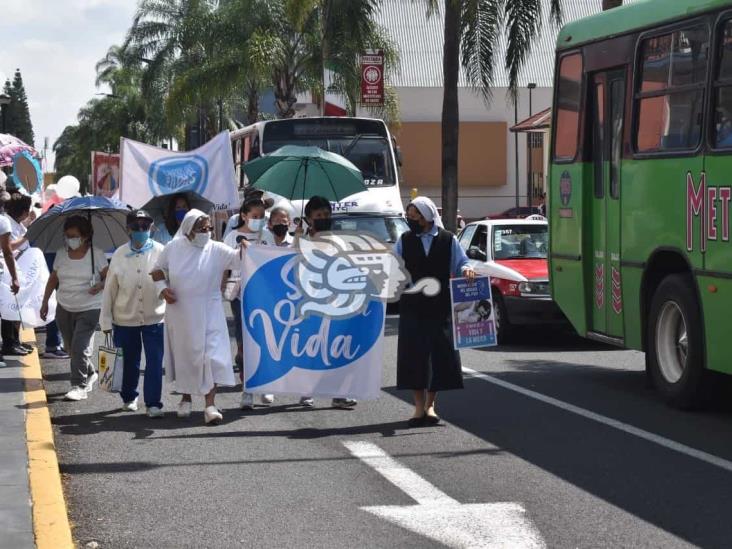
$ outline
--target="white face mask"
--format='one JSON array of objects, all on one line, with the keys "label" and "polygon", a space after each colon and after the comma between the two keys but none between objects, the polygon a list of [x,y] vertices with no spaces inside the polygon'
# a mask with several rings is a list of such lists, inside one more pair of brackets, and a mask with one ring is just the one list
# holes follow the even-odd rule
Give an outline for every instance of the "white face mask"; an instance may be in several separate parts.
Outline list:
[{"label": "white face mask", "polygon": [[247,223],[248,228],[253,231],[258,232],[262,230],[266,221],[265,219],[250,219]]},{"label": "white face mask", "polygon": [[80,248],[82,244],[82,240],[80,237],[68,238],[69,237],[65,238],[65,239],[67,247],[71,250],[76,250]]},{"label": "white face mask", "polygon": [[211,236],[209,232],[203,233],[196,233],[191,243],[195,246],[202,248],[206,246],[207,243],[209,243]]}]

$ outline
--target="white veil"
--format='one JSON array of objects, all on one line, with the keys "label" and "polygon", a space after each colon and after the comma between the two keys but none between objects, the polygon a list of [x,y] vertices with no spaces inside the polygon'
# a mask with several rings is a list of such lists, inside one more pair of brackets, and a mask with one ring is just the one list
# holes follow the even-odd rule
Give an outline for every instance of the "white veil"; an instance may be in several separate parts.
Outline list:
[{"label": "white veil", "polygon": [[429,197],[419,196],[414,199],[408,204],[417,208],[426,221],[434,223],[438,228],[444,228],[442,220],[435,204]]},{"label": "white veil", "polygon": [[175,235],[174,239],[182,238],[186,238],[191,232],[196,222],[202,217],[207,217],[209,216],[202,211],[197,209],[192,209],[187,212],[178,230]]}]

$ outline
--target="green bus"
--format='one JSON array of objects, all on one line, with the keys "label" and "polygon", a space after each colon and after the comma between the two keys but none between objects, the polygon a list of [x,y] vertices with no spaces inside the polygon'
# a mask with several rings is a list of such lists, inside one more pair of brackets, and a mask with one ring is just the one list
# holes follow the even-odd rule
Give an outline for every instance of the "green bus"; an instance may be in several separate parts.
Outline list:
[{"label": "green bus", "polygon": [[645,351],[647,374],[668,403],[683,408],[695,407],[704,397],[710,371],[732,373],[732,326],[726,316],[732,308],[732,244],[730,232],[730,208],[732,204],[732,0],[642,0],[566,25],[558,35],[553,113],[549,202],[551,288],[553,296],[578,332],[587,337],[627,348]]}]

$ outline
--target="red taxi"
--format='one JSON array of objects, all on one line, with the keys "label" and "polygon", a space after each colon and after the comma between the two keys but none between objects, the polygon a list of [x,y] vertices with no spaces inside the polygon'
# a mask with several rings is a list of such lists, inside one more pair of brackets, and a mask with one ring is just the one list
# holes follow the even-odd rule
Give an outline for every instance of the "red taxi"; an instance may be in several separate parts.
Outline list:
[{"label": "red taxi", "polygon": [[549,294],[547,253],[548,249],[548,222],[538,215],[539,219],[501,219],[477,221],[466,226],[459,234],[459,241],[469,258],[474,269],[479,276],[490,276],[499,342],[509,339],[519,325],[562,324],[568,322]]}]

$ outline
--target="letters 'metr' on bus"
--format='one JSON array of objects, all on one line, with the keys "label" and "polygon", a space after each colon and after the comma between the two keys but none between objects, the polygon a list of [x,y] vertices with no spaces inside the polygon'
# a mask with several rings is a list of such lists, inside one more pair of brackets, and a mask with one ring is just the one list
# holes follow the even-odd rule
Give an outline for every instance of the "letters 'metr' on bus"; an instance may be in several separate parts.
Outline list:
[{"label": "letters 'metr' on bus", "polygon": [[732,304],[732,244],[730,240],[730,204],[732,197],[732,0],[650,0],[634,3],[565,26],[558,39],[556,64],[550,200],[551,280],[552,295],[581,335],[646,352],[648,372],[658,390],[672,405],[691,407],[702,399],[709,369],[732,374],[732,344],[727,321]]}]

